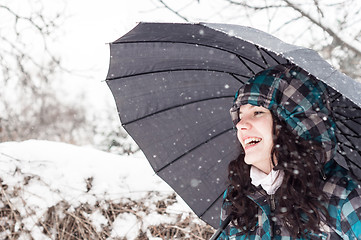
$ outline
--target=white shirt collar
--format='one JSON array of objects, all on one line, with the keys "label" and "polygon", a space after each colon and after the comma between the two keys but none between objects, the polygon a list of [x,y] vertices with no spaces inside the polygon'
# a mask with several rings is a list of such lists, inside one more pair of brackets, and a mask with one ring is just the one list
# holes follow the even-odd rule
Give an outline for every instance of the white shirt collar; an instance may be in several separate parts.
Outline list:
[{"label": "white shirt collar", "polygon": [[273,170],[268,174],[265,173],[253,166],[251,166],[250,174],[251,182],[253,185],[257,187],[261,185],[263,189],[267,192],[268,195],[274,194],[281,185],[284,177],[284,171],[282,170]]}]

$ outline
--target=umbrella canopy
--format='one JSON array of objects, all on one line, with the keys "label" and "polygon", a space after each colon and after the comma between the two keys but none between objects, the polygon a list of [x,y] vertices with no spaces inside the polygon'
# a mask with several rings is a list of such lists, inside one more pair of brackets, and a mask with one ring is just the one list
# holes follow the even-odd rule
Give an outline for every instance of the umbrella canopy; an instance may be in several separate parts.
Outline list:
[{"label": "umbrella canopy", "polygon": [[241,146],[237,139],[229,113],[236,92],[247,80],[258,72],[275,65],[292,62],[328,85],[328,90],[331,100],[331,108],[338,128],[336,134],[338,145],[335,159],[343,166],[361,176],[361,139],[359,135],[361,128],[361,84],[334,69],[313,50],[288,44],[268,34],[252,28],[234,25],[202,23],[195,24],[155,23],[139,23],[135,28],[114,42],[110,44],[110,65],[107,77],[107,82],[114,96],[122,125],[141,148],[156,173],[163,179],[182,197],[198,216],[214,227],[218,227],[222,195],[227,185],[228,163],[240,154]]}]

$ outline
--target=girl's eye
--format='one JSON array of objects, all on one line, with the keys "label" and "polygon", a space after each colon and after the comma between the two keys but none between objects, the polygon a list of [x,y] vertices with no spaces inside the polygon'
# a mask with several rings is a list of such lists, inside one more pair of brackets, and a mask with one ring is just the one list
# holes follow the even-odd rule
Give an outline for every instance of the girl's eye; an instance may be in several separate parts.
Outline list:
[{"label": "girl's eye", "polygon": [[258,111],[254,112],[254,114],[255,116],[260,115],[264,113],[263,111]]}]

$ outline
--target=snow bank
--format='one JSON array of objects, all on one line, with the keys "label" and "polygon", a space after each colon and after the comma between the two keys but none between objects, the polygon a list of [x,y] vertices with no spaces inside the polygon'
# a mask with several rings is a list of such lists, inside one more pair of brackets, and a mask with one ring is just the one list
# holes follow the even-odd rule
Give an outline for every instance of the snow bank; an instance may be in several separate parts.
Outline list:
[{"label": "snow bank", "polygon": [[[174,194],[173,190],[154,173],[146,159],[141,155],[134,157],[120,156],[100,151],[87,147],[80,147],[68,144],[45,141],[31,140],[23,142],[8,142],[0,144],[0,178],[1,192],[0,211],[13,212],[4,219],[0,219],[0,221],[14,222],[0,231],[0,239],[11,235],[24,239],[51,239],[59,236],[57,229],[65,224],[56,224],[59,220],[73,221],[72,226],[84,226],[100,236],[93,238],[110,239],[124,237],[128,239],[136,239],[140,233],[147,233],[148,237],[152,236],[149,226],[175,223],[190,216],[191,211],[185,203]],[[21,235],[13,235],[22,232],[28,233]],[[72,232],[76,230],[66,230]]]}]

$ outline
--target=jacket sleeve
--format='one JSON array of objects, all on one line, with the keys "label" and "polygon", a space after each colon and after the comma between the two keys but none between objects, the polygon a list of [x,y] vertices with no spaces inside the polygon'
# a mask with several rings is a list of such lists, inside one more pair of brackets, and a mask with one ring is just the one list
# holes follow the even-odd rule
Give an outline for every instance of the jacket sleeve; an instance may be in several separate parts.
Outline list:
[{"label": "jacket sleeve", "polygon": [[340,225],[342,232],[342,234],[346,235],[349,239],[361,239],[361,188],[357,185],[348,195],[348,196],[345,200],[340,210]]}]

